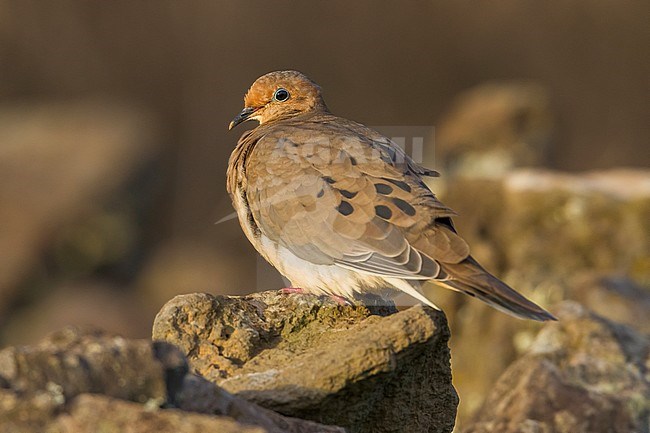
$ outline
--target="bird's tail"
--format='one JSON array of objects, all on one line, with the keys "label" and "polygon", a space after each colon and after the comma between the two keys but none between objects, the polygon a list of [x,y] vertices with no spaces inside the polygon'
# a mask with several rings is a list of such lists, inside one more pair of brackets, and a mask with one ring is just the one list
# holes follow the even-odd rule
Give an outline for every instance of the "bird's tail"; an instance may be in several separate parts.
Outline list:
[{"label": "bird's tail", "polygon": [[484,269],[476,260],[470,256],[458,264],[442,263],[442,269],[447,274],[447,278],[435,282],[453,290],[462,292],[480,299],[496,309],[519,318],[536,320],[538,321],[557,320],[554,316],[516,291]]}]

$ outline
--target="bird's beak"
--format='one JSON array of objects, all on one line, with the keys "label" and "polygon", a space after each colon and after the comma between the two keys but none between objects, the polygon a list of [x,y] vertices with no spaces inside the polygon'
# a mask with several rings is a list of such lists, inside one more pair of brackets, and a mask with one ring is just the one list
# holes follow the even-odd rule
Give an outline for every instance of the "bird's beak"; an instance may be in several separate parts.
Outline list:
[{"label": "bird's beak", "polygon": [[251,115],[257,110],[257,108],[251,107],[245,107],[230,123],[228,129],[230,130],[239,124],[248,120]]}]

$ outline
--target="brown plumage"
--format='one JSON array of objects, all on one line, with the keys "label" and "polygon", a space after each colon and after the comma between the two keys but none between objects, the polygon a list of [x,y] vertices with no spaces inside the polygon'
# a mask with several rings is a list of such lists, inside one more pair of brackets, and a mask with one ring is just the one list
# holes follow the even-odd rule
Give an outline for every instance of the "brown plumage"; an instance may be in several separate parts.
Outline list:
[{"label": "brown plumage", "polygon": [[421,286],[428,281],[475,296],[500,310],[518,317],[550,321],[553,316],[515,291],[482,268],[470,255],[469,245],[456,233],[451,218],[455,213],[440,202],[422,181],[421,176],[437,176],[436,172],[419,166],[398,147],[377,132],[355,122],[332,115],[327,109],[318,86],[301,73],[294,71],[280,71],[267,74],[255,81],[246,95],[244,110],[230,123],[230,129],[245,120],[257,120],[261,125],[243,134],[230,158],[227,176],[227,186],[244,232],[258,251],[296,286],[310,292],[360,299],[369,296],[388,297],[403,291],[430,305],[436,306],[420,292]]}]

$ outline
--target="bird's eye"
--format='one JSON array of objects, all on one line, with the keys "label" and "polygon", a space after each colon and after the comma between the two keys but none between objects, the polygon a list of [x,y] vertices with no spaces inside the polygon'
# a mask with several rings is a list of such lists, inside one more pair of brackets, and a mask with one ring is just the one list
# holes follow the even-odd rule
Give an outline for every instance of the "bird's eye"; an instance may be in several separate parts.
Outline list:
[{"label": "bird's eye", "polygon": [[280,88],[276,90],[274,94],[273,99],[277,101],[282,102],[286,101],[290,96],[289,92],[285,89],[284,88]]}]

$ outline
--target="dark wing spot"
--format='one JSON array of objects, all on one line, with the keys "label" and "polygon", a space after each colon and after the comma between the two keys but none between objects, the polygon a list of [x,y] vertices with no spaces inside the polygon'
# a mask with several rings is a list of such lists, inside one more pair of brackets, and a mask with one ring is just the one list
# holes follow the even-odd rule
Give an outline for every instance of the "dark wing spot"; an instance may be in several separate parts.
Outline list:
[{"label": "dark wing spot", "polygon": [[435,222],[442,224],[446,226],[451,229],[456,234],[456,230],[454,226],[453,222],[450,217],[441,217],[435,219]]},{"label": "dark wing spot", "polygon": [[352,192],[345,190],[339,190],[340,193],[346,198],[350,199],[356,196],[357,194],[357,192]]},{"label": "dark wing spot", "polygon": [[414,216],[416,212],[413,206],[410,205],[410,204],[403,200],[398,198],[393,198],[392,200],[395,205],[406,214],[410,216]]},{"label": "dark wing spot", "polygon": [[353,206],[348,202],[346,201],[341,201],[341,202],[337,207],[337,211],[343,215],[346,216],[351,214],[354,210]]},{"label": "dark wing spot", "polygon": [[385,178],[382,178],[385,180],[393,184],[403,190],[407,192],[411,192],[411,187],[405,182],[397,180]]},{"label": "dark wing spot", "polygon": [[350,156],[349,158],[352,166],[356,166],[357,165],[357,161],[354,157]]},{"label": "dark wing spot", "polygon": [[389,146],[385,146],[384,148],[382,145],[382,150],[385,152],[381,152],[381,154],[380,158],[385,162],[389,164],[394,163],[396,160],[397,153],[395,149]]},{"label": "dark wing spot", "polygon": [[377,192],[377,193],[385,195],[391,194],[393,192],[393,188],[389,185],[378,183],[379,184],[375,184],[375,188]]},{"label": "dark wing spot", "polygon": [[391,218],[392,216],[392,212],[390,208],[384,205],[377,205],[379,206],[375,206],[375,211],[377,216],[379,216],[379,217],[387,220]]},{"label": "dark wing spot", "polygon": [[335,183],[335,180],[328,176],[324,176],[326,177],[323,177],[323,180],[328,183],[331,184]]},{"label": "dark wing spot", "polygon": [[317,193],[317,198],[319,198],[323,197],[324,193],[324,189],[320,188],[322,189]]}]

